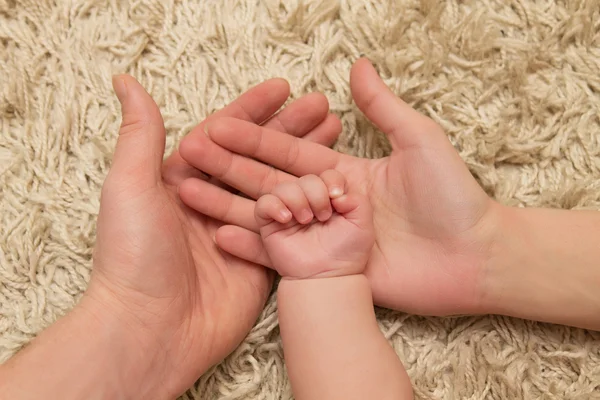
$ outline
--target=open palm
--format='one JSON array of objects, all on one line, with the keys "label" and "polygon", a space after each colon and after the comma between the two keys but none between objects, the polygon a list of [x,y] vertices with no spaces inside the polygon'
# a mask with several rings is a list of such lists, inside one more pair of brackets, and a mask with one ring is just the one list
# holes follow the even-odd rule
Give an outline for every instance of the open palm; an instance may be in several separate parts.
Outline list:
[{"label": "open palm", "polygon": [[[178,187],[185,179],[195,178],[211,186],[206,176],[187,164],[176,151],[164,164],[165,131],[160,111],[152,99],[132,77],[122,76],[115,79],[115,87],[122,104],[123,120],[111,170],[103,186],[93,273],[86,297],[103,305],[101,309],[124,320],[124,325],[130,327],[135,338],[164,370],[158,372],[161,392],[165,398],[172,398],[182,393],[206,370],[229,354],[247,334],[261,311],[270,289],[271,276],[265,268],[222,252],[215,245],[213,237],[222,223],[187,207],[179,200]],[[268,126],[329,144],[339,133],[340,121],[328,115],[327,101],[322,95],[310,95],[293,103],[264,124]],[[271,80],[252,89],[226,108],[208,119],[224,116],[235,117],[257,123],[265,122],[284,103],[290,91],[284,80]],[[309,116],[292,130],[284,128],[299,115]],[[195,130],[202,130],[202,124]]]},{"label": "open palm", "polygon": [[[350,190],[356,190],[368,195],[373,208],[376,240],[366,271],[371,283],[376,303],[391,308],[424,314],[444,315],[477,311],[480,298],[481,271],[489,249],[486,244],[490,235],[494,204],[476,182],[439,126],[404,103],[387,88],[368,61],[360,59],[353,68],[351,79],[353,96],[358,106],[390,139],[393,149],[389,157],[376,160],[362,159],[341,154],[322,146],[239,121],[220,119],[208,125],[208,133],[221,152],[220,163],[216,163],[211,153],[205,153],[202,159],[194,156],[193,142],[197,139],[191,136],[179,147],[185,159],[201,170],[214,176],[253,198],[269,192],[277,183],[308,174],[318,174],[327,169],[336,169],[346,176]],[[201,201],[189,202],[191,206],[239,227],[226,227],[217,232],[217,241],[223,249],[242,258],[265,265],[269,262],[260,250],[256,224],[247,218],[253,206],[252,200],[223,192],[215,188],[214,196],[221,199],[220,205],[211,213],[209,205]]]}]

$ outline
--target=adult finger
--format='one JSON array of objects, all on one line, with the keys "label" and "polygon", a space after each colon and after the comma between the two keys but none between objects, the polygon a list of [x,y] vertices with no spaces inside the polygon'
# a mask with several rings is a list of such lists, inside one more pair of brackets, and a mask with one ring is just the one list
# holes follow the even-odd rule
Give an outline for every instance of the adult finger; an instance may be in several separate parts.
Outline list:
[{"label": "adult finger", "polygon": [[[227,118],[223,118],[214,121],[207,126],[207,131],[210,139],[220,146],[238,154],[254,158],[294,175],[299,176],[310,174],[318,174],[327,169],[334,169],[342,155],[324,146],[281,133],[271,129],[251,124],[244,121]],[[237,132],[243,132],[242,136]]]},{"label": "adult finger", "polygon": [[303,139],[329,147],[334,144],[342,130],[342,126],[341,122],[337,116],[333,114],[329,114],[321,123],[303,136],[302,137]]},{"label": "adult finger", "polygon": [[159,108],[151,97],[145,90],[133,77],[126,75],[120,75],[113,78],[113,86],[116,94],[121,104],[122,120],[112,165],[109,177],[110,181],[126,181],[143,189],[156,184],[161,180],[161,170],[165,144],[165,130],[163,120]]},{"label": "adult finger", "polygon": [[434,121],[418,112],[398,97],[387,87],[370,62],[364,58],[355,62],[351,70],[350,83],[353,98],[360,110],[382,131],[389,136],[393,149],[421,145],[424,140],[428,140],[428,133],[435,132],[441,132],[441,128]]},{"label": "adult finger", "polygon": [[[236,157],[228,150],[207,139],[204,130],[200,129],[216,117],[234,114],[232,118],[257,124],[257,120],[248,120],[249,113],[239,113],[240,109],[248,110],[252,108],[252,104],[245,104],[247,100],[251,101],[255,98],[244,95],[233,104],[243,104],[243,107],[228,107],[212,116],[197,127],[180,142],[179,153],[172,155],[173,159],[166,162],[176,164],[180,160],[212,176],[218,177],[224,184],[228,184],[254,198],[268,192],[271,186],[265,187],[264,191],[257,190],[256,183],[273,185],[292,178],[286,174],[268,168],[262,164],[242,157]],[[341,124],[338,118],[332,114],[328,114],[328,101],[322,94],[313,93],[302,97],[286,107],[265,123],[265,127],[278,130],[297,137],[306,136],[309,140],[329,146],[336,140],[341,130]],[[223,165],[235,167],[231,174],[240,185],[232,185],[223,169]],[[173,179],[175,184],[179,183],[183,178]],[[253,174],[243,173],[239,175],[240,171],[253,172]],[[238,132],[242,137],[245,132]]]},{"label": "adult finger", "polygon": [[[341,131],[341,124],[336,116],[329,113],[329,104],[327,99],[322,93],[314,92],[305,95],[280,111],[262,125],[268,128],[289,134],[298,137],[305,137],[309,135],[316,142],[327,146],[334,142]],[[322,124],[327,121],[326,125]]]},{"label": "adult finger", "polygon": [[[294,180],[296,177],[255,160],[250,159],[245,156],[237,154],[223,148],[212,141],[203,132],[203,136],[184,138],[180,146],[180,154],[188,163],[219,181],[255,199],[270,192],[274,186],[282,182]],[[286,134],[281,134],[291,137]]]},{"label": "adult finger", "polygon": [[188,178],[179,185],[179,195],[184,204],[202,214],[223,222],[223,223],[237,225],[258,232],[258,227],[254,215],[255,202],[240,196],[234,194],[226,190],[204,180],[195,178]]},{"label": "adult finger", "polygon": [[[289,96],[290,90],[289,85],[285,79],[274,78],[261,83],[245,92],[232,102],[222,109],[209,116],[194,128],[186,137],[198,135],[204,135],[203,128],[207,121],[217,118],[226,117],[230,117],[248,121],[253,123],[260,124],[272,117],[275,112],[283,105]],[[163,175],[166,182],[173,185],[178,185],[184,180],[191,177],[201,178],[196,168],[185,160],[178,151],[175,151],[165,160],[163,170]],[[316,111],[317,116],[312,118],[325,118],[327,111],[321,108]]]},{"label": "adult finger", "polygon": [[272,268],[272,263],[263,245],[261,235],[238,226],[230,225],[224,225],[217,230],[215,237],[217,245],[223,250],[237,257],[250,262],[270,268]]}]

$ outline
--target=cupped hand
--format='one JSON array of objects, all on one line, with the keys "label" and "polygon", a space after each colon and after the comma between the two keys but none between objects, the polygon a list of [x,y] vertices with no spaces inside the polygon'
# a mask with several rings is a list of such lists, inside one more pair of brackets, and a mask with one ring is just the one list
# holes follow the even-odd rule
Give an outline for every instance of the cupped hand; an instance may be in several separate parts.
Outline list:
[{"label": "cupped hand", "polygon": [[266,264],[272,266],[283,278],[302,279],[344,276],[363,273],[374,242],[374,233],[371,207],[366,196],[355,193],[348,193],[345,178],[338,170],[326,170],[320,176],[306,175],[295,181],[283,182],[274,187],[271,193],[261,196],[256,203],[255,215],[266,256],[269,260]]},{"label": "cupped hand", "polygon": [[357,105],[372,122],[387,134],[393,148],[391,156],[375,160],[362,159],[338,153],[326,147],[245,122],[225,118],[213,121],[206,127],[213,146],[200,152],[197,143],[208,140],[192,135],[180,144],[180,153],[190,164],[248,195],[244,198],[212,186],[210,198],[219,199],[217,208],[205,201],[188,195],[196,189],[196,181],[189,180],[183,183],[182,200],[192,207],[239,227],[224,227],[217,232],[216,240],[221,248],[234,255],[264,265],[270,261],[264,257],[256,223],[251,219],[254,199],[269,192],[280,182],[288,181],[307,174],[319,174],[328,169],[336,169],[346,176],[349,190],[367,194],[373,208],[376,239],[366,270],[377,305],[422,314],[442,315],[477,313],[484,295],[482,288],[485,264],[491,250],[496,214],[496,205],[479,186],[439,125],[414,110],[391,92],[367,60],[361,58],[353,67],[350,80],[353,97]]},{"label": "cupped hand", "polygon": [[[271,286],[271,276],[265,268],[222,252],[215,246],[213,238],[220,222],[186,207],[177,196],[178,185],[186,179],[193,177],[209,186],[214,184],[183,160],[177,151],[163,163],[165,143],[165,129],[158,106],[139,84],[130,76],[119,76],[112,81],[122,106],[123,118],[112,167],[103,186],[92,277],[83,305],[93,308],[100,318],[121,318],[121,324],[140,346],[135,352],[143,352],[148,364],[155,364],[158,376],[148,379],[146,383],[159,385],[157,392],[168,398],[176,397],[191,385],[208,368],[221,360],[237,346],[250,329],[261,311]],[[340,121],[328,114],[327,100],[321,95],[309,95],[293,103],[274,116],[290,94],[286,81],[274,79],[253,88],[227,107],[208,119],[226,116],[258,124],[329,145],[340,132]],[[192,132],[202,131],[205,122]]]}]

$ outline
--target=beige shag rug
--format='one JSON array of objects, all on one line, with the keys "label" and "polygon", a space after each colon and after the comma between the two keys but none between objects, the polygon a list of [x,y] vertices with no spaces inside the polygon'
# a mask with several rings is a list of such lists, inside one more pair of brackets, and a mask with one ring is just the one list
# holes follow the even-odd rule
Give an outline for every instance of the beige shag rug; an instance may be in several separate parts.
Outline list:
[{"label": "beige shag rug", "polygon": [[[363,54],[370,58],[396,93],[443,125],[468,166],[490,195],[507,204],[600,209],[600,5],[598,1],[456,0],[335,1],[235,0],[102,1],[98,0],[0,0],[0,360],[5,360],[74,305],[89,279],[100,188],[109,167],[119,121],[119,107],[111,89],[110,74],[125,72],[135,75],[155,98],[164,113],[171,149],[195,124],[258,81],[277,76],[290,80],[294,97],[316,90],[326,93],[345,130],[337,145],[339,150],[367,157],[379,157],[389,150],[386,140],[365,121],[351,101],[348,80],[351,63]],[[426,318],[379,310],[380,325],[407,367],[418,399],[600,399],[600,333],[498,317]],[[292,396],[284,370],[273,297],[255,328],[236,352],[200,379],[184,398],[203,399],[288,399]]]}]

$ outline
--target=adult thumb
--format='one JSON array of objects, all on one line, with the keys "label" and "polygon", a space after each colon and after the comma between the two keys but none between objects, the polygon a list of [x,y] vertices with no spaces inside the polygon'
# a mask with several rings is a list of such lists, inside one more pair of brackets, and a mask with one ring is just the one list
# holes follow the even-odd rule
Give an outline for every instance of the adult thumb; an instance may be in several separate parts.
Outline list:
[{"label": "adult thumb", "polygon": [[387,134],[394,149],[421,145],[433,132],[441,132],[441,127],[431,119],[419,113],[393,93],[385,84],[369,61],[365,58],[360,58],[352,67],[350,78],[351,89],[354,100],[361,111],[382,131]]},{"label": "adult thumb", "polygon": [[162,164],[165,147],[165,130],[163,120],[159,108],[151,97],[145,90],[133,77],[126,75],[118,75],[113,78],[113,87],[121,104],[122,120],[111,169],[111,178],[120,181],[133,182],[146,188],[160,182]]}]

